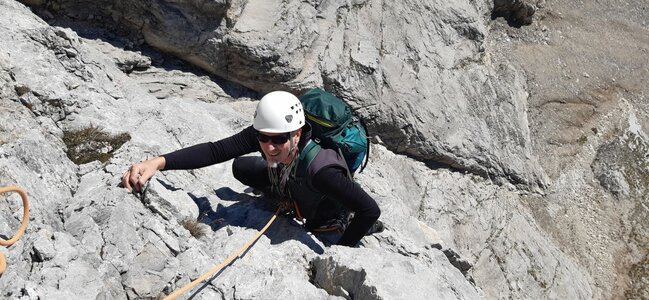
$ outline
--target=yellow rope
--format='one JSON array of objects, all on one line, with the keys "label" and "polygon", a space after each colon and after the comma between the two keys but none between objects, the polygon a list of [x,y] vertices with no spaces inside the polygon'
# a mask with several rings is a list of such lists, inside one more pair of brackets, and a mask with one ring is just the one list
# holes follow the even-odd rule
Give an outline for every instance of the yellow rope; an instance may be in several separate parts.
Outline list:
[{"label": "yellow rope", "polygon": [[[16,233],[12,238],[8,240],[0,239],[0,246],[8,247],[14,244],[23,234],[26,229],[28,221],[29,213],[29,208],[28,199],[26,193],[18,187],[12,186],[8,187],[0,188],[0,193],[13,192],[17,192],[21,196],[23,203],[23,218],[22,223],[20,227]],[[6,259],[3,253],[0,253],[0,275],[3,274],[6,269]]]},{"label": "yellow rope", "polygon": [[276,218],[280,212],[282,208],[278,208],[277,210],[268,222],[260,231],[255,237],[250,240],[236,252],[233,254],[220,264],[199,278],[193,281],[180,289],[177,290],[168,296],[163,299],[165,300],[171,300],[175,299],[182,294],[186,292],[219,271],[226,266],[230,264],[251,246],[270,226]]}]

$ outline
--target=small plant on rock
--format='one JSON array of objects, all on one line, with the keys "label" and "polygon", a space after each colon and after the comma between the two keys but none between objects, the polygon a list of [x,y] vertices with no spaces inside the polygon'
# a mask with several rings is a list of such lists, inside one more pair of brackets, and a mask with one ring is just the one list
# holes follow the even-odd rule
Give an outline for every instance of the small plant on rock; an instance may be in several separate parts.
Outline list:
[{"label": "small plant on rock", "polygon": [[91,126],[83,129],[72,131],[65,131],[63,140],[68,149],[66,154],[75,164],[83,164],[98,160],[102,162],[108,161],[112,156],[114,151],[118,149],[131,138],[129,134],[125,133],[115,135],[111,135],[103,131],[99,127]]},{"label": "small plant on rock", "polygon": [[205,231],[203,227],[201,227],[199,222],[195,220],[188,219],[184,219],[186,220],[181,221],[181,225],[190,232],[191,235],[198,239],[199,238],[205,235]]}]

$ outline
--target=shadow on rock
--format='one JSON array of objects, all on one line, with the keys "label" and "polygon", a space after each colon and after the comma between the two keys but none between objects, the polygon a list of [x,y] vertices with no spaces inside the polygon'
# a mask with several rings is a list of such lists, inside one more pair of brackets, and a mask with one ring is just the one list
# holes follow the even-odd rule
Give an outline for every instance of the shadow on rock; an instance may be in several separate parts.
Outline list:
[{"label": "shadow on rock", "polygon": [[533,16],[536,10],[535,7],[521,0],[494,0],[494,6],[491,17],[492,21],[502,16],[506,20],[509,26],[516,28],[532,24],[533,20]]},{"label": "shadow on rock", "polygon": [[218,198],[222,200],[229,201],[237,201],[241,200],[236,197],[240,195],[240,194],[228,187],[224,187],[214,190],[215,193]]},{"label": "shadow on rock", "polygon": [[[266,225],[274,213],[277,207],[276,201],[267,197],[256,197],[243,193],[238,193],[229,188],[226,187],[215,190],[216,195],[222,200],[236,202],[228,206],[217,204],[217,208],[213,208],[209,200],[205,197],[197,197],[189,192],[189,195],[197,205],[199,209],[199,222],[208,225],[212,230],[216,231],[229,226],[233,226],[251,229],[259,231]],[[280,214],[265,234],[270,240],[272,245],[280,244],[288,240],[295,240],[304,244],[318,254],[324,253],[324,249],[317,243],[314,240],[308,232],[289,215],[284,214]]]}]

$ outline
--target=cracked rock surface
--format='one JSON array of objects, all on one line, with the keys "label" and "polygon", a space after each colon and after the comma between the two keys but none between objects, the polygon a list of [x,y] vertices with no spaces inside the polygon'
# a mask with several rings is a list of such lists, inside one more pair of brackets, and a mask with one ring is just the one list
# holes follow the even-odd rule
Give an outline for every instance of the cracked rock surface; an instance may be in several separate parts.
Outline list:
[{"label": "cracked rock surface", "polygon": [[[319,85],[345,98],[364,119],[372,131],[381,133],[381,139],[390,150],[436,165],[455,168],[517,185],[529,190],[544,188],[549,182],[532,155],[526,113],[527,107],[524,75],[507,63],[490,59],[487,40],[489,15],[494,6],[502,11],[517,12],[530,6],[520,1],[511,4],[483,1],[424,2],[416,1],[395,2],[378,0],[350,1],[245,0],[239,1],[80,1],[52,0],[36,6],[47,16],[55,14],[82,21],[95,21],[111,28],[113,32],[125,31],[138,43],[143,43],[172,54],[218,76],[264,93],[276,89],[300,92]],[[128,58],[120,60],[120,68],[132,68],[148,64]],[[54,24],[67,22],[54,20]]]},{"label": "cracked rock surface", "polygon": [[[638,86],[625,81],[563,98],[534,84],[533,78],[546,75],[520,69],[506,59],[510,50],[504,40],[522,34],[521,40],[553,41],[556,28],[501,29],[507,22],[488,18],[495,6],[509,3],[510,9],[532,6],[546,24],[561,24],[553,2],[468,1],[436,3],[373,1],[92,1],[23,1],[33,8],[11,0],[0,1],[0,186],[19,185],[29,194],[31,209],[28,232],[13,247],[0,249],[7,256],[8,269],[0,278],[0,299],[129,299],[154,298],[171,293],[219,264],[259,231],[275,211],[271,199],[256,195],[232,177],[230,162],[196,170],[160,172],[150,182],[146,193],[134,195],[117,185],[129,164],[194,144],[224,138],[249,125],[259,95],[276,88],[300,91],[318,84],[343,97],[367,120],[375,137],[369,167],[355,178],[380,205],[385,231],[364,238],[358,248],[328,247],[289,218],[281,215],[254,247],[199,290],[193,299],[502,299],[601,299],[646,296],[647,229],[647,110]],[[67,155],[66,135],[92,126],[111,136],[129,135],[121,147],[101,150],[109,159],[76,165]],[[0,238],[18,228],[22,214],[18,195],[0,195]],[[563,58],[563,67],[574,63]],[[638,39],[641,50],[646,40]]]}]

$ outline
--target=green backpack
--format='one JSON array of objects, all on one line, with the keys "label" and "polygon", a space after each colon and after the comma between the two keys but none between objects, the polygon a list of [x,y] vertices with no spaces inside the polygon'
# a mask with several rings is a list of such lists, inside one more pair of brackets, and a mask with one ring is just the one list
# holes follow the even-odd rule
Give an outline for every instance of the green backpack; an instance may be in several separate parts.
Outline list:
[{"label": "green backpack", "polygon": [[[340,99],[329,93],[318,88],[313,88],[299,98],[303,106],[306,120],[312,127],[312,134],[311,139],[323,147],[334,149],[340,152],[344,158],[346,162],[351,175],[353,175],[357,169],[363,165],[360,171],[361,173],[367,164],[367,157],[369,157],[369,146],[368,133],[365,125],[362,120],[353,114],[350,107]],[[317,152],[310,149],[304,149],[305,154],[308,155],[307,161],[311,161]]]}]

